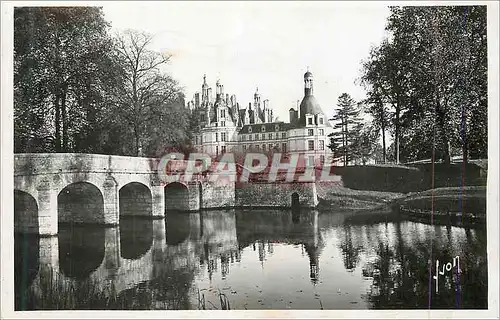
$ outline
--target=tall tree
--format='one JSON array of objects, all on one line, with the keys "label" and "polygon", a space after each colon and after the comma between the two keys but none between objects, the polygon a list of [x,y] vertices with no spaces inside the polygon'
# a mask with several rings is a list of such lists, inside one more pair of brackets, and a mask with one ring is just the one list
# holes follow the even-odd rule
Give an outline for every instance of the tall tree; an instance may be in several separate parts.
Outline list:
[{"label": "tall tree", "polygon": [[109,63],[108,54],[111,50],[111,42],[107,32],[109,26],[104,19],[102,9],[95,7],[17,7],[14,12],[14,93],[15,139],[16,152],[31,151],[54,151],[59,152],[78,151],[74,144],[74,134],[80,132],[90,115],[85,112],[82,86],[91,87],[94,91],[92,95],[85,94],[88,104],[93,104],[106,99],[101,86],[110,80],[109,75],[114,72]]},{"label": "tall tree", "polygon": [[352,131],[360,122],[359,114],[360,112],[359,106],[349,94],[344,93],[339,96],[337,105],[339,108],[335,110],[335,114],[331,120],[335,122],[334,127],[335,131],[330,136],[330,143],[329,147],[334,153],[334,157],[338,158],[342,157],[344,166],[347,166],[352,157],[350,151],[356,133]]},{"label": "tall tree", "polygon": [[183,144],[185,135],[182,130],[187,128],[188,111],[184,106],[184,96],[176,81],[160,70],[168,63],[170,56],[150,49],[153,39],[151,35],[131,30],[128,30],[116,36],[116,42],[118,55],[121,60],[124,71],[124,80],[119,99],[119,119],[128,125],[132,133],[134,155],[143,155],[153,149],[152,143],[165,142]]},{"label": "tall tree", "polygon": [[[388,36],[370,55],[368,61],[364,63],[362,80],[368,93],[368,101],[374,105],[370,109],[381,109],[375,104],[379,97],[392,107],[392,129],[394,133],[395,153],[397,161],[400,154],[409,156],[408,160],[416,156],[423,156],[434,148],[444,162],[449,164],[453,150],[462,149],[463,159],[466,163],[468,154],[478,157],[485,157],[487,153],[487,133],[485,129],[487,116],[486,91],[487,84],[486,37],[486,6],[448,6],[444,7],[392,7],[387,26]],[[424,152],[413,152],[408,149],[418,146]],[[424,131],[432,140],[421,139]],[[423,130],[414,130],[418,126]]]},{"label": "tall tree", "polygon": [[354,133],[354,137],[351,148],[351,157],[355,163],[360,163],[364,165],[371,159],[376,159],[376,149],[378,145],[377,141],[380,137],[379,132],[374,126],[366,124],[359,123],[355,128]]}]

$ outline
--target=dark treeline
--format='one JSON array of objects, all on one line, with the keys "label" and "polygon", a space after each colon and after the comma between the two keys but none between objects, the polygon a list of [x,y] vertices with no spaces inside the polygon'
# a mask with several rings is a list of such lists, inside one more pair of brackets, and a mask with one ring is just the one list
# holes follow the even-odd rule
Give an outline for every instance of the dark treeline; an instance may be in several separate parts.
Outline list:
[{"label": "dark treeline", "polygon": [[189,145],[189,112],[184,106],[184,95],[177,82],[164,71],[170,56],[150,50],[152,39],[150,35],[131,30],[112,35],[101,8],[95,7],[17,7],[14,12],[14,152],[70,152],[157,156],[169,148],[181,149]]},{"label": "dark treeline", "polygon": [[[387,36],[379,45],[373,48],[362,65],[360,81],[367,93],[367,99],[356,104],[346,93],[340,97],[334,120],[338,132],[331,137],[330,147],[334,152],[336,158],[346,162],[364,160],[363,150],[381,162],[407,162],[433,158],[449,164],[452,156],[461,156],[465,160],[487,158],[487,18],[486,6],[412,6],[408,7],[391,7],[386,27]],[[373,118],[365,129],[357,119],[359,110],[367,112]],[[371,141],[376,146],[368,149],[363,141]],[[393,142],[388,146],[387,139],[390,135]],[[381,146],[376,143],[381,135]]]}]

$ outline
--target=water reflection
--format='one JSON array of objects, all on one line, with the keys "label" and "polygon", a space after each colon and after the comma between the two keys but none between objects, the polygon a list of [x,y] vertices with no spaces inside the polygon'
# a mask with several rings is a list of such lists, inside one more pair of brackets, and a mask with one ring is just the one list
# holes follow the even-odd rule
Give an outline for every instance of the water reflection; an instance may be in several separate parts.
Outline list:
[{"label": "water reflection", "polygon": [[153,240],[153,220],[137,216],[120,217],[120,225],[119,229],[120,233],[120,253],[122,258],[129,259],[137,259],[144,255],[151,247]]},{"label": "water reflection", "polygon": [[[294,309],[345,309],[428,308],[429,304],[433,308],[487,308],[487,281],[486,238],[485,231],[442,226],[433,226],[404,221],[364,224],[346,222],[344,213],[320,214],[316,211],[227,210],[196,213],[170,213],[164,221],[133,218],[121,220],[119,228],[90,228],[86,226],[61,229],[57,244],[51,243],[48,249],[40,249],[40,254],[16,249],[16,275],[21,275],[31,283],[30,290],[38,290],[46,284],[36,272],[28,273],[21,270],[36,270],[49,259],[44,258],[38,263],[35,257],[47,254],[47,250],[57,250],[56,260],[49,263],[59,268],[64,277],[57,280],[73,285],[75,292],[64,292],[80,302],[69,306],[59,302],[57,308],[149,309],[178,309],[221,308],[221,293],[234,309]],[[434,283],[429,281],[429,258],[446,262],[459,255],[463,273],[459,279],[444,276],[439,283],[439,293],[435,293]],[[27,307],[20,304],[22,292],[27,285],[16,279],[16,308],[40,308],[40,303],[33,303]],[[92,300],[92,307],[81,297],[94,295],[100,291],[105,298]],[[22,246],[24,242],[16,236],[16,246]],[[18,262],[24,256],[24,269]]]},{"label": "water reflection", "polygon": [[97,226],[86,227],[82,225],[60,225],[58,238],[59,242],[59,267],[61,272],[68,277],[80,280],[88,278],[101,264],[104,258],[105,252],[105,228]]}]

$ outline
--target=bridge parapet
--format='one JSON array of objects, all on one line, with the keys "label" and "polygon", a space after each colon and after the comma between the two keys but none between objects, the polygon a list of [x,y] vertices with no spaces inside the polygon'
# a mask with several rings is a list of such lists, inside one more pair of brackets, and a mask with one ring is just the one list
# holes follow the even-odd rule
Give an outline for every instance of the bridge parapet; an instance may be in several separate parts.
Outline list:
[{"label": "bridge parapet", "polygon": [[51,174],[76,171],[83,172],[99,172],[142,173],[155,173],[160,159],[150,158],[134,157],[107,155],[93,154],[64,153],[41,153],[37,154],[14,154],[14,175]]}]

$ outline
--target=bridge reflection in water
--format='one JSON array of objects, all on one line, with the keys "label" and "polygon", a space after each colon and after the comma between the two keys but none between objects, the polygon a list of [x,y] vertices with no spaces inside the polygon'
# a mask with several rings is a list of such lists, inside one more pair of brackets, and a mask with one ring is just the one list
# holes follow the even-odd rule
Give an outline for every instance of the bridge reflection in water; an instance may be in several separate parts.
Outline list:
[{"label": "bridge reflection in water", "polygon": [[[312,209],[300,212],[253,210],[222,210],[193,213],[169,213],[165,219],[148,219],[139,216],[121,217],[120,227],[111,227],[67,225],[61,228],[58,237],[16,236],[16,296],[29,288],[39,300],[47,299],[47,283],[66,283],[76,288],[74,300],[89,294],[89,282],[93,286],[91,291],[117,295],[127,304],[117,308],[146,309],[198,309],[198,292],[208,300],[217,303],[219,290],[227,295],[233,308],[244,309],[275,308],[319,309],[320,305],[328,309],[403,307],[426,307],[428,288],[428,241],[433,235],[436,257],[443,261],[455,255],[461,255],[465,277],[474,277],[474,283],[462,282],[462,290],[479,290],[473,295],[464,296],[462,304],[483,308],[487,300],[478,288],[486,285],[486,240],[482,231],[430,226],[409,222],[397,222],[366,225],[347,224],[344,220],[346,214],[320,214]],[[455,307],[454,295],[436,297],[436,307]],[[16,302],[16,309],[42,308],[19,298]]]}]

